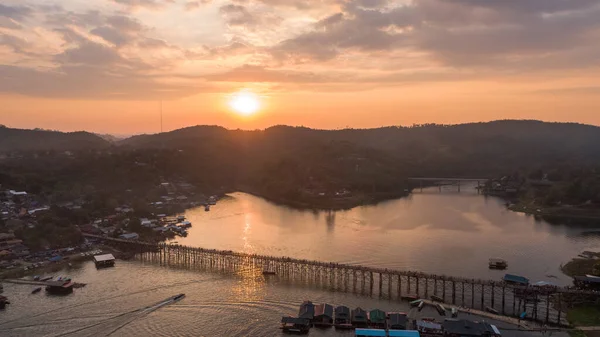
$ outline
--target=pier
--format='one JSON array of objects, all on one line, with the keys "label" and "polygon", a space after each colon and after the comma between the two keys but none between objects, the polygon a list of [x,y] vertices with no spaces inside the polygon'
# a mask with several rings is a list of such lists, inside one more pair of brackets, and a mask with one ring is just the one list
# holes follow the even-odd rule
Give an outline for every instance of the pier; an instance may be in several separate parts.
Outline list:
[{"label": "pier", "polygon": [[392,300],[399,300],[404,296],[414,296],[428,300],[432,295],[442,299],[444,303],[458,307],[485,311],[489,308],[493,309],[503,316],[518,317],[525,311],[527,320],[548,324],[564,326],[568,324],[565,311],[573,304],[589,303],[600,304],[600,292],[581,290],[568,287],[544,287],[512,285],[501,281],[463,278],[409,271],[405,271],[329,262],[314,261],[285,257],[280,257],[166,244],[123,240],[85,234],[86,236],[135,253],[138,259],[163,265],[191,269],[211,270],[243,276],[262,276],[262,271],[273,271],[279,278],[297,282],[325,286],[340,291],[366,294]]}]

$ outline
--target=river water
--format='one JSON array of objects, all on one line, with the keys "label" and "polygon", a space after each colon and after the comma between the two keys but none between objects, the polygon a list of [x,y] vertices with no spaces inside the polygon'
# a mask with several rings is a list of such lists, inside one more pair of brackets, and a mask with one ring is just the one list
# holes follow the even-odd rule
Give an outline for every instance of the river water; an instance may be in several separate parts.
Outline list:
[{"label": "river water", "polygon": [[[261,198],[242,193],[234,193],[220,201],[207,212],[201,207],[187,211],[185,215],[194,224],[186,238],[176,238],[180,244],[192,246],[335,262],[474,278],[499,279],[507,272],[528,277],[532,282],[548,281],[563,285],[570,284],[570,278],[561,273],[560,266],[585,250],[600,250],[600,223],[596,226],[557,225],[537,220],[532,216],[507,210],[504,202],[500,198],[479,196],[475,189],[463,187],[460,193],[451,188],[440,191],[436,188],[425,189],[408,197],[336,212],[318,211],[301,211],[273,204]],[[499,257],[508,261],[509,267],[506,271],[489,270],[487,264],[490,257]]]},{"label": "river water", "polygon": [[[300,211],[278,206],[248,194],[235,193],[222,200],[208,212],[201,208],[189,210],[185,215],[193,224],[187,238],[177,240],[182,244],[213,248],[412,270],[471,277],[500,278],[503,273],[486,269],[489,256],[501,256],[509,261],[509,272],[529,276],[533,281],[547,279],[546,275],[557,275],[555,282],[568,283],[568,279],[560,274],[559,265],[584,250],[599,248],[598,228],[589,227],[583,228],[537,222],[531,217],[507,211],[500,200],[463,191],[460,195],[449,191],[425,190],[408,198],[337,212]],[[67,296],[61,297],[30,293],[35,286],[4,284],[4,293],[12,302],[6,310],[0,311],[0,336],[278,336],[282,333],[277,329],[282,315],[295,315],[299,304],[304,300],[371,309],[378,308],[387,311],[406,311],[411,317],[428,316],[441,318],[429,307],[420,314],[410,310],[405,302],[342,292],[320,286],[292,284],[274,277],[265,278],[261,275],[224,275],[212,272],[184,270],[137,261],[118,261],[115,268],[96,270],[92,262],[85,262],[53,274],[69,276],[88,285]],[[147,308],[177,293],[186,293],[186,297],[179,302],[153,310]],[[312,329],[310,336],[353,336],[338,331]],[[504,330],[503,336],[542,335]],[[511,328],[508,324],[496,323],[502,328]]]}]

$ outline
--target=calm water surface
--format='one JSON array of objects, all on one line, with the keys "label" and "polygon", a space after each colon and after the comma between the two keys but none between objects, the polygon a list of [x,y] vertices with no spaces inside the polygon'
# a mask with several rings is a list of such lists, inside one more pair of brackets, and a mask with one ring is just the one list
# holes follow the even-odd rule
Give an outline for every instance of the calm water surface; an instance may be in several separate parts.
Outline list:
[{"label": "calm water surface", "polygon": [[193,224],[187,237],[176,239],[180,244],[202,247],[345,263],[477,278],[500,279],[506,271],[488,270],[487,265],[489,257],[502,257],[510,263],[507,272],[527,276],[534,282],[544,280],[567,285],[571,280],[560,272],[560,266],[583,251],[600,249],[600,225],[582,227],[551,224],[543,221],[536,221],[533,216],[508,211],[501,199],[477,195],[474,189],[456,193],[448,190],[426,189],[409,197],[337,212],[315,211],[301,211],[273,204],[263,199],[242,193],[235,193],[220,201],[206,213],[203,207],[189,210],[185,215]]}]

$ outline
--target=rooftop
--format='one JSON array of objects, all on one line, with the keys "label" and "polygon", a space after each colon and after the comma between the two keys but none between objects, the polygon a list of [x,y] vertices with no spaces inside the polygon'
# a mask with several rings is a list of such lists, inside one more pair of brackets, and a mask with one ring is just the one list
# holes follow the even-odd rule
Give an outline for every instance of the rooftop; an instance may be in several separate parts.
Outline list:
[{"label": "rooftop", "polygon": [[111,254],[105,254],[101,255],[95,255],[94,258],[95,262],[101,262],[115,260],[115,257]]}]

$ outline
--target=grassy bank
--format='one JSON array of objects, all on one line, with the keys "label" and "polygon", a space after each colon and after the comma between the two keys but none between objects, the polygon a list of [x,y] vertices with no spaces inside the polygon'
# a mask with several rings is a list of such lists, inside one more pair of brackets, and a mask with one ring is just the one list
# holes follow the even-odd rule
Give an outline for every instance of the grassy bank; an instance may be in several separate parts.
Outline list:
[{"label": "grassy bank", "polygon": [[520,202],[510,206],[509,210],[537,216],[549,221],[559,221],[574,222],[582,224],[588,223],[595,224],[600,220],[600,210],[596,209],[572,207],[546,207],[530,203]]},{"label": "grassy bank", "polygon": [[600,306],[593,306],[589,305],[587,306],[579,306],[572,309],[567,312],[567,319],[572,325],[577,327],[584,326],[600,326]]}]

